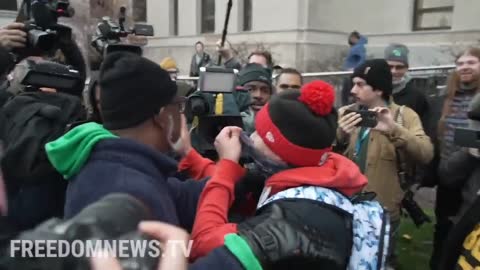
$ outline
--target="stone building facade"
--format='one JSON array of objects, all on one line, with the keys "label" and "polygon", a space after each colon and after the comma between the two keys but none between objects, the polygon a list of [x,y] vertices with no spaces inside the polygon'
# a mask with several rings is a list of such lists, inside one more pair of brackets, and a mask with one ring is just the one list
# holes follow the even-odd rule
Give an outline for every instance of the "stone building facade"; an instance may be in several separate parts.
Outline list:
[{"label": "stone building facade", "polygon": [[[480,9],[480,0],[405,0],[399,1],[367,0],[234,0],[228,28],[228,38],[242,59],[257,46],[272,51],[275,61],[281,64],[296,67],[305,72],[312,71],[338,70],[348,49],[347,36],[351,31],[356,30],[367,36],[369,40],[367,51],[369,57],[382,56],[383,48],[393,41],[407,44],[411,51],[411,66],[450,64],[456,52],[466,47],[479,44],[480,36],[480,18],[477,14]],[[147,56],[159,62],[163,57],[170,56],[176,60],[182,74],[187,74],[195,42],[202,41],[207,45],[207,50],[214,55],[214,45],[222,33],[228,0],[70,0],[76,11],[74,19],[61,19],[74,26],[74,31],[85,52],[98,19],[106,15],[117,19],[120,6],[127,6],[128,23],[144,21],[154,26],[156,37],[150,38],[145,51]],[[4,4],[16,0],[2,0],[0,6],[0,26],[15,18],[15,11],[5,11],[12,10],[12,4]]]}]

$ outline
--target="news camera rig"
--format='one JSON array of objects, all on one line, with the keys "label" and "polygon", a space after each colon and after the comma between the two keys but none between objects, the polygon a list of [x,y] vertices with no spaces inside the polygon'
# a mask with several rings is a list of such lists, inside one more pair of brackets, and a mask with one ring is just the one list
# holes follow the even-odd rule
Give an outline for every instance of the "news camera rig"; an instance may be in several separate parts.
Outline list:
[{"label": "news camera rig", "polygon": [[192,143],[194,148],[204,155],[214,157],[215,155],[215,149],[213,143],[218,133],[226,126],[234,126],[243,127],[243,123],[241,113],[242,109],[239,100],[239,95],[243,94],[248,97],[248,92],[243,93],[235,88],[238,70],[219,67],[201,67],[197,90],[187,98],[185,110],[185,115],[192,130]]},{"label": "news camera rig", "polygon": [[45,52],[52,51],[58,48],[58,44],[63,40],[71,40],[72,35],[72,31],[70,27],[58,23],[58,19],[61,17],[73,17],[75,13],[68,0],[24,0],[19,10],[16,21],[24,23],[27,33],[27,49],[17,50],[16,53],[23,55],[31,55],[36,54],[33,52]]},{"label": "news camera rig", "polygon": [[123,51],[130,52],[135,54],[142,55],[143,51],[140,46],[122,43],[122,38],[126,38],[130,34],[138,36],[154,36],[154,31],[153,26],[146,24],[135,24],[133,28],[128,31],[124,30],[123,23],[122,21],[118,24],[113,21],[110,17],[107,16],[102,18],[101,22],[97,24],[96,31],[91,44],[101,56],[105,56],[110,53],[118,51]]},{"label": "news camera rig", "polygon": [[[13,239],[19,242],[26,241],[31,243],[37,240],[36,248],[46,251],[48,246],[47,240],[56,243],[49,248],[55,250],[58,254],[60,242],[68,242],[72,248],[65,256],[50,257],[46,256],[41,258],[35,257],[35,250],[31,256],[28,252],[22,257],[22,250],[14,250],[9,247],[9,251],[0,258],[0,268],[8,270],[12,269],[35,270],[68,270],[92,269],[89,256],[75,256],[73,250],[74,242],[86,243],[88,241],[111,241],[121,240],[132,241],[153,241],[153,238],[136,230],[141,220],[148,220],[152,218],[151,210],[142,202],[127,194],[114,193],[106,196],[94,203],[88,206],[75,216],[67,220],[56,218],[48,220],[31,230],[22,232]],[[127,246],[122,252],[122,256],[118,259],[123,270],[150,270],[157,269],[158,257],[148,252],[143,256],[135,251],[133,247]],[[158,248],[161,254],[161,247]]]},{"label": "news camera rig", "polygon": [[[70,27],[58,23],[59,17],[73,17],[75,13],[68,0],[24,0],[21,5],[15,21],[24,23],[27,34],[27,44],[26,48],[13,50],[11,54],[13,62],[16,63],[29,56],[42,55],[57,51],[62,43],[72,42],[72,31]],[[42,87],[55,89],[61,92],[69,93],[77,86],[82,84],[82,78],[78,71],[69,66],[63,65],[55,62],[45,61],[36,62],[32,60],[28,60],[22,65],[17,65],[18,72],[16,72],[20,83],[25,86],[27,91],[35,91]]]}]

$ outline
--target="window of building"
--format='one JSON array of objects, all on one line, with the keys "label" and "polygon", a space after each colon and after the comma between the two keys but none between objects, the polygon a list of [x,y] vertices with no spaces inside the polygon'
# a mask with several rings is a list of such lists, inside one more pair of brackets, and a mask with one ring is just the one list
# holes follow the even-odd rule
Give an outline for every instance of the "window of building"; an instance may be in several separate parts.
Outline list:
[{"label": "window of building", "polygon": [[131,2],[133,2],[133,18],[135,22],[146,22],[147,20],[147,5],[146,0],[136,0]]},{"label": "window of building", "polygon": [[178,8],[178,0],[172,0],[173,10],[173,18],[172,25],[173,23],[172,35],[177,36],[178,34],[178,21],[179,17]]},{"label": "window of building", "polygon": [[243,31],[251,31],[252,27],[252,0],[244,0],[243,3]]},{"label": "window of building", "polygon": [[413,31],[428,30],[447,30],[451,29],[452,25],[452,21],[454,5],[454,0],[415,0],[413,27]]},{"label": "window of building", "polygon": [[15,0],[1,0],[0,3],[0,10],[7,10],[16,11],[17,9],[17,1]]},{"label": "window of building", "polygon": [[201,33],[213,33],[215,30],[215,0],[202,0],[201,3],[202,4],[201,9]]}]

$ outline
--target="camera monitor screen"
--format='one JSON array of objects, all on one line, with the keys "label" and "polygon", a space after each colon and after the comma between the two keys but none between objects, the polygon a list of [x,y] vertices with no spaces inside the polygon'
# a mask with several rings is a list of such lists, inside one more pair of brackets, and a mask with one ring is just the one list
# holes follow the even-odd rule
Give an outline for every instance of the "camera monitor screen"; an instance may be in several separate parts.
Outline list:
[{"label": "camera monitor screen", "polygon": [[200,84],[199,82],[200,91],[214,93],[229,93],[233,91],[235,87],[236,75],[231,69],[230,73],[228,70],[214,71],[208,70],[200,73],[200,79]]}]

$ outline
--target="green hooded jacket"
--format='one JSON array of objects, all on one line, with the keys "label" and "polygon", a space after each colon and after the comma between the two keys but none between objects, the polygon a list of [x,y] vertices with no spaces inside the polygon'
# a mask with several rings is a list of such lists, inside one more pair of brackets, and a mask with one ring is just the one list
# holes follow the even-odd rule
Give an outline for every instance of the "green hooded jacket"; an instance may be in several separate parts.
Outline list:
[{"label": "green hooded jacket", "polygon": [[71,130],[61,137],[56,140],[46,144],[45,149],[49,160],[53,167],[68,180],[77,174],[82,168],[87,161],[93,149],[98,142],[104,139],[115,138],[119,138],[107,130],[101,125],[93,122],[80,125]]}]

